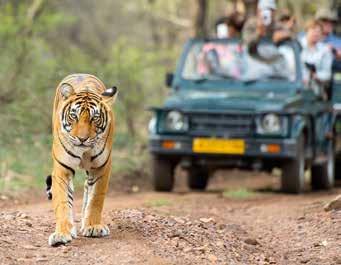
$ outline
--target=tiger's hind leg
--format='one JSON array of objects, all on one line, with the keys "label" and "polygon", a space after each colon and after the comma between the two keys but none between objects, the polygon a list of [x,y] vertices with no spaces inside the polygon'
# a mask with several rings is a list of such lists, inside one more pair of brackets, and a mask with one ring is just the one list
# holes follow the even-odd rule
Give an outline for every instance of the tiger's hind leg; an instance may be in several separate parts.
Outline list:
[{"label": "tiger's hind leg", "polygon": [[52,176],[52,201],[55,215],[56,219],[56,227],[54,233],[50,235],[49,240],[49,246],[56,246],[70,242],[74,237],[75,239],[77,233],[73,218],[73,187],[72,178],[74,174],[74,170],[54,160],[54,166]]},{"label": "tiger's hind leg", "polygon": [[101,237],[109,235],[110,231],[108,227],[102,223],[102,213],[104,201],[108,188],[109,181],[110,177],[111,167],[111,156],[104,166],[98,169],[88,171],[88,177],[85,183],[84,190],[84,194],[82,212],[82,226],[81,231],[83,236],[90,237]]}]

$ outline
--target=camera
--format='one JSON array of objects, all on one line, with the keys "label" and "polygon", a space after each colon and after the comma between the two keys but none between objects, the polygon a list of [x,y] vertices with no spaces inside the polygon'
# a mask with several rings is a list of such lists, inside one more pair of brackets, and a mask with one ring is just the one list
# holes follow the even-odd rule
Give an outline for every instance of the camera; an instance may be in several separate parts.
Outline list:
[{"label": "camera", "polygon": [[263,9],[265,10],[261,10],[261,15],[262,21],[265,26],[270,26],[272,22],[272,13],[270,9]]}]

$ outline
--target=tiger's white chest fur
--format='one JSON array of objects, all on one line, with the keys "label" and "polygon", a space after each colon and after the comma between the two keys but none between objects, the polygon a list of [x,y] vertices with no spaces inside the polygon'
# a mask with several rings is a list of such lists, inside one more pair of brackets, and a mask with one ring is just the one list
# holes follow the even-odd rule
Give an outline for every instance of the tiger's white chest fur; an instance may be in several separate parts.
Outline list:
[{"label": "tiger's white chest fur", "polygon": [[[105,163],[106,159],[109,157],[110,149],[106,147],[107,137],[111,137],[110,134],[104,133],[104,136],[98,138],[94,145],[91,147],[80,147],[76,146],[69,142],[64,142],[64,150],[63,155],[61,159],[63,163],[73,168],[80,168],[88,171],[92,169],[95,169]],[[67,153],[65,150],[71,151]]]}]

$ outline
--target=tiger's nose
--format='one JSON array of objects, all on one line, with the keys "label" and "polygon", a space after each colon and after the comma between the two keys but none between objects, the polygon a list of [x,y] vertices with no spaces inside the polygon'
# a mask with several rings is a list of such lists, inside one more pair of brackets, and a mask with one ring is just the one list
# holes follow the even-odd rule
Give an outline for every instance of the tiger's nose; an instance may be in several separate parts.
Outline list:
[{"label": "tiger's nose", "polygon": [[89,137],[78,137],[78,138],[82,143],[86,141]]}]

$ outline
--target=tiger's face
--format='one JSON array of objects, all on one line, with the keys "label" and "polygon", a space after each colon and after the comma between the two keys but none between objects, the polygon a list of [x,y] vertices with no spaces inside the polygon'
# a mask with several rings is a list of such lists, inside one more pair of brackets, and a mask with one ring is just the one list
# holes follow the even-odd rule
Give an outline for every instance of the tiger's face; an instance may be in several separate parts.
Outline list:
[{"label": "tiger's face", "polygon": [[70,93],[70,91],[64,91],[65,103],[62,108],[60,117],[61,121],[61,130],[68,138],[73,145],[84,148],[93,147],[97,140],[104,134],[111,123],[110,107],[115,95],[117,91],[116,87],[108,89],[101,95],[91,92]]}]

